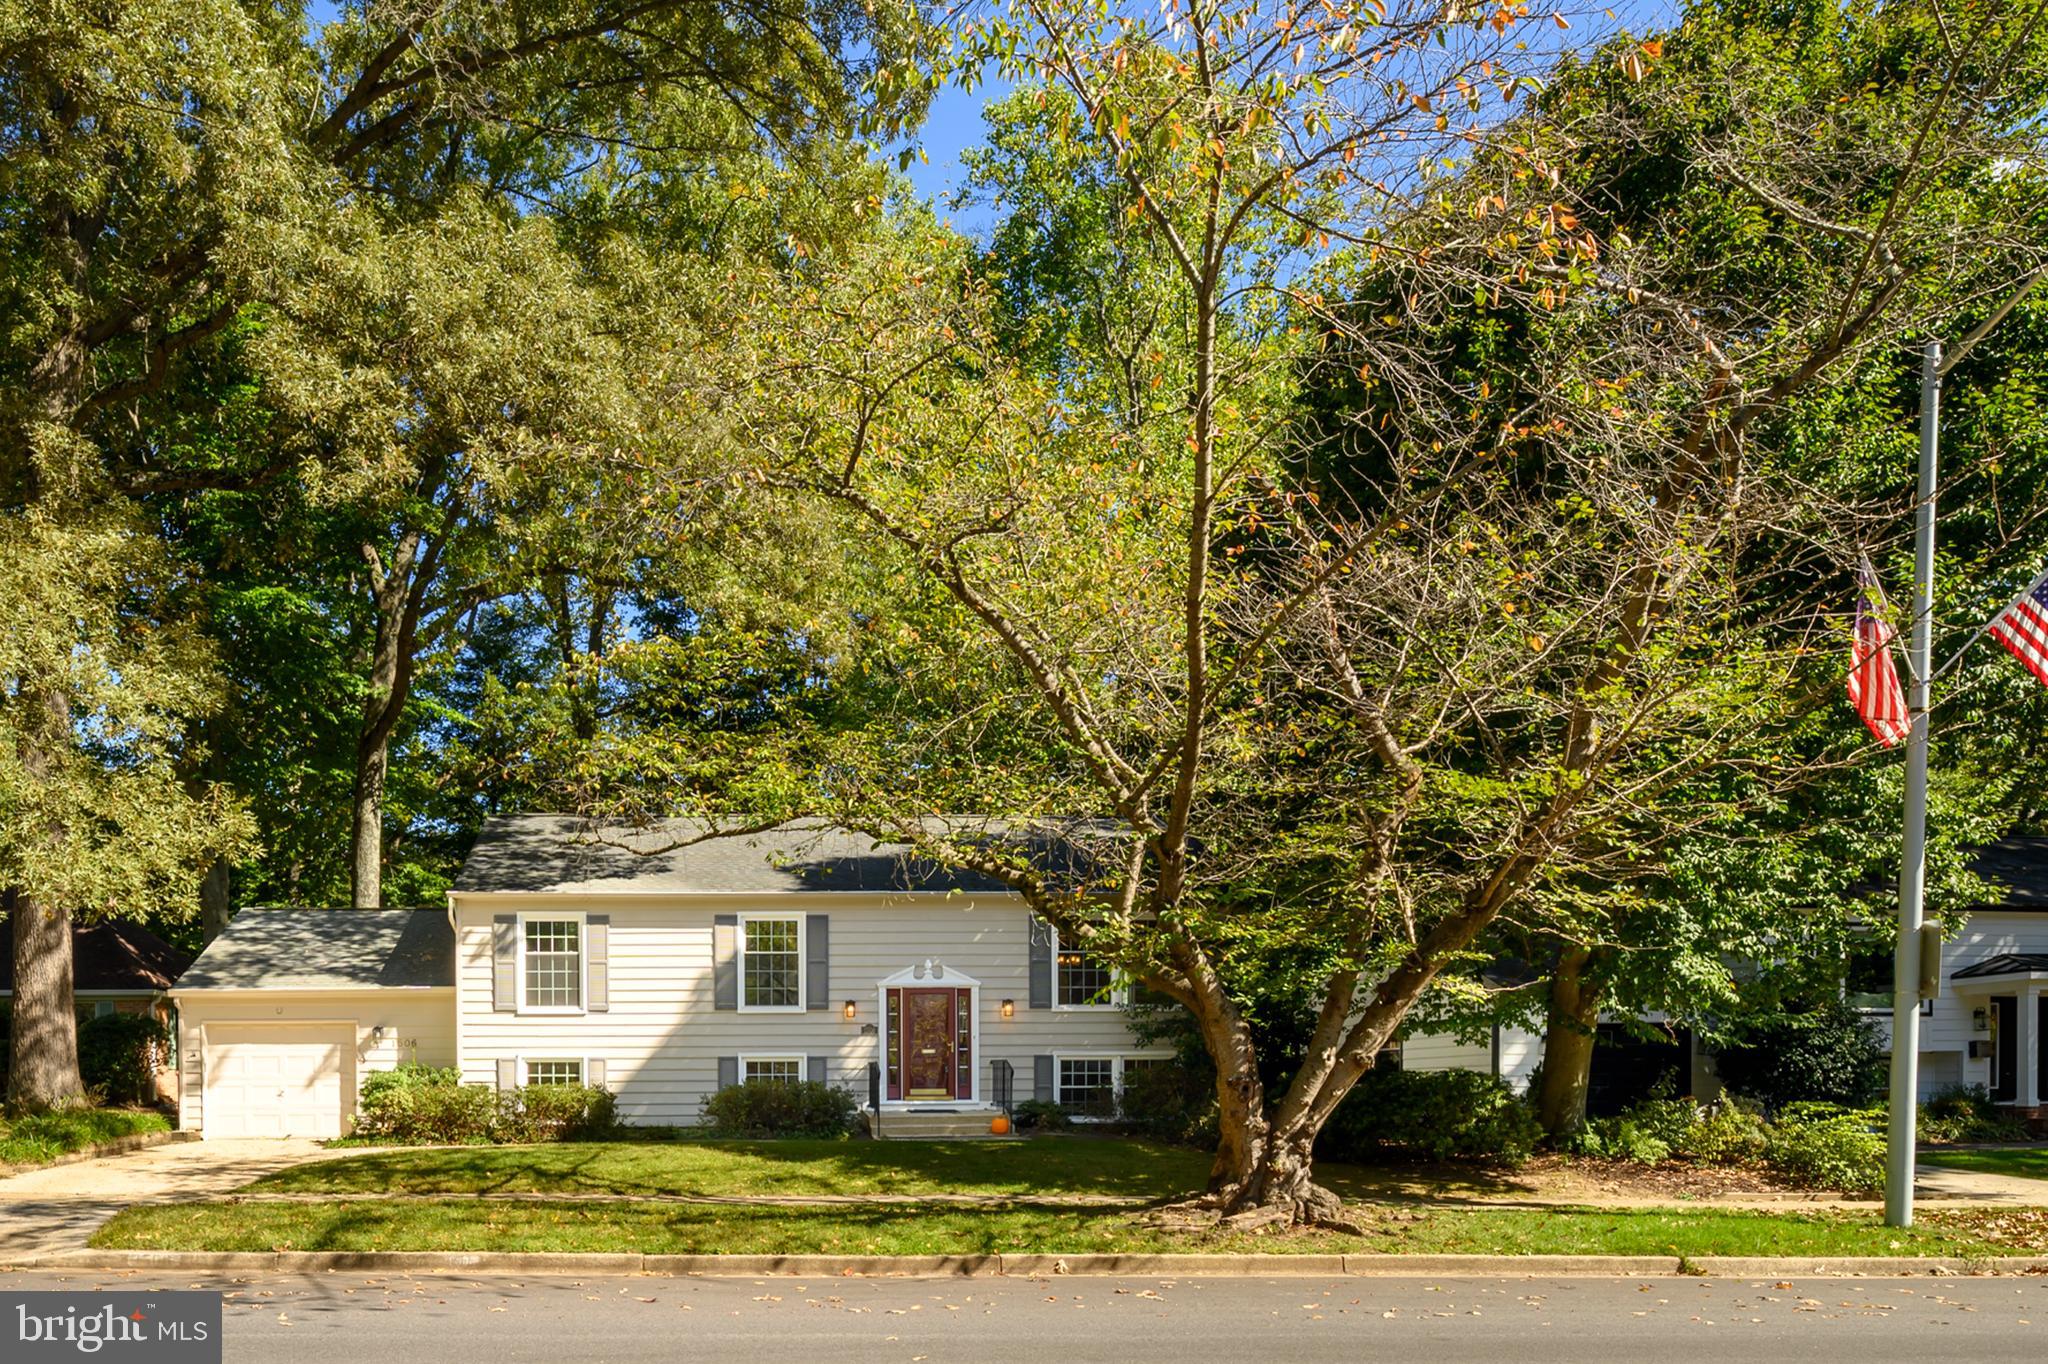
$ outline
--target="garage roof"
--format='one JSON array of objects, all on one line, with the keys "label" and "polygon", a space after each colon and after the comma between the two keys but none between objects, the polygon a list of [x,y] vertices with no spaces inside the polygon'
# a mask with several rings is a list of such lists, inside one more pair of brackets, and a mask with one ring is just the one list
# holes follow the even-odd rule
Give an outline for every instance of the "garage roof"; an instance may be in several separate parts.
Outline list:
[{"label": "garage roof", "polygon": [[453,934],[444,910],[250,909],[242,910],[178,980],[178,989],[314,989],[451,987],[454,983]]},{"label": "garage roof", "polygon": [[[794,821],[766,829],[729,829],[696,820],[663,820],[644,829],[598,828],[576,816],[557,814],[497,816],[486,823],[454,886],[458,893],[581,891],[711,893],[837,892],[862,893],[1002,891],[1002,883],[916,856],[908,844],[890,843],[814,821]],[[1095,822],[1020,832],[1013,826],[992,822],[975,828],[972,836],[1029,847],[1033,861],[1053,877],[1083,879],[1076,874],[1088,855],[1079,844],[1117,836]]]}]

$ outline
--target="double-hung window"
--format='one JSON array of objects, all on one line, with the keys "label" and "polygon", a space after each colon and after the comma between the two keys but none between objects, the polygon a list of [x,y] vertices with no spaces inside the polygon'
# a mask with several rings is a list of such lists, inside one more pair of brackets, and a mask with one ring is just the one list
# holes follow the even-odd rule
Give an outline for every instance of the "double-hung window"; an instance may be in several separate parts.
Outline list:
[{"label": "double-hung window", "polygon": [[1109,1007],[1123,1003],[1125,992],[1107,962],[1086,947],[1055,940],[1055,1004],[1061,1008]]},{"label": "double-hung window", "polygon": [[577,1012],[583,1007],[583,926],[581,918],[552,918],[534,917],[523,920],[521,927],[522,969],[522,1008],[529,1012]]},{"label": "double-hung window", "polygon": [[742,917],[740,925],[740,1007],[745,1010],[796,1011],[804,1008],[804,933],[802,916],[759,915]]},{"label": "double-hung window", "polygon": [[1116,1112],[1117,1078],[1115,1058],[1083,1058],[1063,1057],[1059,1059],[1057,1101],[1062,1108],[1076,1115],[1088,1117],[1114,1117]]},{"label": "double-hung window", "polygon": [[1143,1073],[1175,1064],[1169,1057],[1061,1056],[1057,1060],[1055,1102],[1070,1114],[1083,1119],[1105,1119],[1117,1116],[1127,1087]]},{"label": "double-hung window", "polygon": [[550,1060],[530,1060],[526,1062],[526,1084],[538,1086],[572,1086],[583,1084],[583,1062],[579,1059],[554,1059]]},{"label": "double-hung window", "polygon": [[795,1084],[804,1080],[805,1061],[802,1056],[751,1056],[741,1058],[741,1079],[745,1082],[759,1081]]}]

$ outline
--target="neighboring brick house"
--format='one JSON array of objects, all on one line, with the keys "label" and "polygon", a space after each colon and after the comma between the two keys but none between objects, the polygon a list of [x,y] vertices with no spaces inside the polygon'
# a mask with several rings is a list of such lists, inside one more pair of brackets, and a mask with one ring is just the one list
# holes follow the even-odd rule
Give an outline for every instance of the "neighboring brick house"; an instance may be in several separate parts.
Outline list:
[{"label": "neighboring brick house", "polygon": [[[170,1025],[175,1014],[167,994],[193,960],[193,955],[171,945],[138,924],[118,919],[72,927],[74,997],[80,1020],[111,1012],[147,1013]],[[0,918],[0,1011],[11,1009],[13,990],[13,931],[11,919]],[[173,1065],[158,1075],[158,1094],[168,1102],[177,1101],[178,1070],[173,1053]]]}]

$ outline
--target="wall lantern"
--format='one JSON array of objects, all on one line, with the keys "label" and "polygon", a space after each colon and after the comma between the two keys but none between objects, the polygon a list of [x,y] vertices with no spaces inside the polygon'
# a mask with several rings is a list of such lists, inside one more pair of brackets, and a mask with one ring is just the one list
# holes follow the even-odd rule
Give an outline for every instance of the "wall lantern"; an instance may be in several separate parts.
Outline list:
[{"label": "wall lantern", "polygon": [[1000,1003],[1000,1014],[1002,1018],[1009,1019],[1014,1017],[1015,1009],[1014,999],[1005,998]]},{"label": "wall lantern", "polygon": [[843,1004],[843,1015],[846,1020],[852,1021],[856,1018],[857,1008],[856,1000],[848,999]]},{"label": "wall lantern", "polygon": [[1989,1032],[1989,1019],[1987,1009],[1975,1009],[1971,1014],[1973,1031],[1983,1033]]}]

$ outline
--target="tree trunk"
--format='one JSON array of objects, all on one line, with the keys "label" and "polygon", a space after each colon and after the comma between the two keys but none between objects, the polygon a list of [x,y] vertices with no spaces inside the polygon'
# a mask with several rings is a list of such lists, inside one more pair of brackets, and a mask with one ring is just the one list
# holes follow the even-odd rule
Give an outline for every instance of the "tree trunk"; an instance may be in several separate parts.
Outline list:
[{"label": "tree trunk", "polygon": [[351,866],[352,906],[358,909],[374,909],[382,906],[381,878],[383,854],[382,808],[388,765],[388,728],[380,732],[373,722],[366,720],[366,731],[359,737],[352,794]]},{"label": "tree trunk", "polygon": [[1587,977],[1593,954],[1586,948],[1574,946],[1562,950],[1552,977],[1537,1115],[1545,1131],[1553,1137],[1565,1135],[1584,1125],[1600,1003],[1599,986]]},{"label": "tree trunk", "polygon": [[39,1111],[76,1104],[84,1099],[84,1087],[78,1065],[70,911],[61,903],[42,903],[16,890],[2,895],[12,925],[15,984],[12,1007],[8,1104],[16,1111]]},{"label": "tree trunk", "polygon": [[351,865],[352,905],[360,910],[382,907],[383,807],[388,772],[390,739],[407,702],[415,666],[414,651],[427,588],[436,571],[438,554],[415,529],[402,534],[387,568],[372,545],[361,546],[369,568],[375,623],[369,675],[358,739],[352,794]]},{"label": "tree trunk", "polygon": [[210,943],[224,931],[233,915],[231,900],[231,870],[225,859],[217,859],[209,867],[200,884],[201,916],[203,942]]}]

